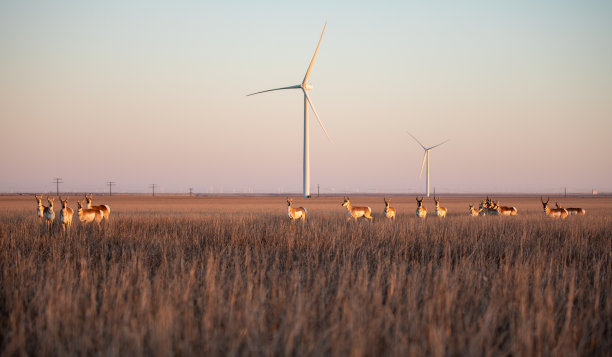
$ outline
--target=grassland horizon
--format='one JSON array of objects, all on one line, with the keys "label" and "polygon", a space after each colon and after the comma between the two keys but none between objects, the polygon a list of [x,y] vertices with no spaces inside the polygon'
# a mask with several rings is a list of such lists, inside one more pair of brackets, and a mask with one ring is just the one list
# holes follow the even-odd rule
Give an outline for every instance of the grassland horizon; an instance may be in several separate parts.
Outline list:
[{"label": "grassland horizon", "polygon": [[[111,219],[99,226],[75,224],[66,235],[55,226],[54,234],[47,233],[35,214],[34,196],[0,196],[0,355],[61,355],[94,354],[121,355],[436,355],[607,355],[612,348],[612,240],[612,197],[554,197],[565,206],[582,206],[588,214],[555,221],[544,216],[538,196],[496,196],[502,203],[518,207],[517,217],[468,217],[467,204],[477,204],[484,196],[442,196],[441,204],[450,209],[446,220],[431,216],[421,221],[415,215],[416,203],[413,196],[393,195],[391,205],[399,212],[395,223],[384,220],[382,195],[351,195],[351,203],[372,206],[374,222],[347,222],[341,196],[306,199],[293,195],[294,205],[308,207],[308,218],[302,223],[288,221],[284,194],[275,196],[251,196],[119,195],[94,197],[94,203],[111,205]],[[433,210],[433,197],[425,200],[425,207]],[[68,196],[71,207],[80,196]]]}]

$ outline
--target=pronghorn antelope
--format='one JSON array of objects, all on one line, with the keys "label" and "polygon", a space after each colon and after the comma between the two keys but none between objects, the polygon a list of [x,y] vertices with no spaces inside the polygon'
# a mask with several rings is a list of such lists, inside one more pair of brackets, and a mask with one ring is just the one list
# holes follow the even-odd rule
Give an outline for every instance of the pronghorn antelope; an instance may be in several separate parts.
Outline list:
[{"label": "pronghorn antelope", "polygon": [[349,217],[346,219],[349,220],[352,218],[356,220],[361,217],[365,217],[371,221],[373,218],[371,215],[371,208],[369,207],[352,207],[349,200],[349,197],[344,197],[344,202],[340,205],[346,207],[348,212]]},{"label": "pronghorn antelope", "polygon": [[390,206],[390,198],[388,201],[385,196],[383,199],[384,199],[385,206],[384,213],[386,218],[393,219],[393,221],[396,217],[396,209],[391,207]]},{"label": "pronghorn antelope", "polygon": [[100,209],[94,208],[88,209],[90,208],[82,208],[82,201],[77,201],[78,208],[77,211],[79,221],[83,223],[87,223],[95,221],[98,223],[104,218],[103,213]]},{"label": "pronghorn antelope", "polygon": [[494,206],[494,202],[487,196],[486,200],[485,201],[481,201],[479,208],[480,210],[480,214],[484,216],[489,215],[498,215],[500,214],[496,208]]},{"label": "pronghorn antelope", "polygon": [[110,207],[107,205],[102,205],[92,206],[92,196],[93,196],[90,192],[90,196],[85,195],[86,204],[86,208],[89,209],[97,209],[103,212],[103,218],[109,219],[110,210]]},{"label": "pronghorn antelope", "polygon": [[427,209],[423,207],[423,197],[421,197],[420,201],[416,196],[417,206],[416,213],[417,217],[425,219],[427,214]]},{"label": "pronghorn antelope", "polygon": [[541,201],[546,215],[552,218],[559,218],[564,219],[568,216],[568,212],[567,210],[563,208],[559,208],[551,209],[548,207],[549,197],[546,202],[544,202],[542,197],[541,196]]},{"label": "pronghorn antelope", "polygon": [[448,210],[444,207],[440,207],[439,204],[439,196],[437,199],[434,195],[435,207],[436,208],[435,212],[438,217],[446,217],[447,211]]},{"label": "pronghorn antelope", "polygon": [[[586,212],[583,208],[579,208],[573,207],[571,208],[566,208],[567,211],[569,215],[585,215],[586,213]],[[564,208],[557,203],[556,204],[557,208]]]},{"label": "pronghorn antelope", "polygon": [[305,220],[307,212],[307,211],[304,207],[300,207],[296,208],[291,207],[292,201],[292,199],[287,198],[288,215],[291,220],[295,220],[300,219]]},{"label": "pronghorn antelope", "polygon": [[49,199],[48,197],[47,199],[49,206],[44,206],[43,209],[43,216],[49,230],[51,230],[51,227],[55,216],[53,204],[54,204],[54,198]]},{"label": "pronghorn antelope", "polygon": [[60,203],[61,201],[62,208],[60,211],[60,221],[62,225],[64,232],[71,227],[72,223],[73,213],[73,209],[67,206],[68,199],[64,200],[60,197]]},{"label": "pronghorn antelope", "polygon": [[512,216],[517,215],[517,209],[514,207],[500,206],[498,201],[497,201],[493,203],[493,208],[496,209],[499,214],[505,216]]},{"label": "pronghorn antelope", "polygon": [[37,217],[42,218],[44,218],[43,214],[44,208],[44,207],[42,204],[43,195],[41,194],[40,198],[36,195],[35,194],[35,198],[37,202]]},{"label": "pronghorn antelope", "polygon": [[470,216],[475,217],[475,216],[479,216],[482,211],[482,208],[479,208],[477,211],[471,203],[469,206],[469,212]]}]

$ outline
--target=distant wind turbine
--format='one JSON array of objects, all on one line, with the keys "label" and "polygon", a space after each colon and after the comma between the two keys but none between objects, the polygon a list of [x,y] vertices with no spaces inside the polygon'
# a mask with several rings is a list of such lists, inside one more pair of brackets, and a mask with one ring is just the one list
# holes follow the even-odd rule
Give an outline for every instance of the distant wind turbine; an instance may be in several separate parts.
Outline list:
[{"label": "distant wind turbine", "polygon": [[426,194],[428,198],[430,196],[429,189],[429,151],[449,141],[451,139],[449,139],[438,144],[427,148],[413,135],[409,132],[407,132],[424,150],[425,151],[422,163],[422,165],[419,177],[420,179],[422,176],[423,171],[425,164],[425,162],[427,162],[426,185]]},{"label": "distant wind turbine", "polygon": [[307,83],[309,77],[325,30],[326,22],[322,33],[313,57],[308,68],[304,78],[301,84],[285,87],[266,90],[246,95],[249,96],[266,92],[289,89],[302,89],[304,96],[304,132],[303,155],[303,195],[306,199],[310,197],[310,169],[309,146],[309,135],[308,112],[308,106],[309,104],[326,136],[331,141],[331,140],[307,92],[314,87],[309,83]]}]

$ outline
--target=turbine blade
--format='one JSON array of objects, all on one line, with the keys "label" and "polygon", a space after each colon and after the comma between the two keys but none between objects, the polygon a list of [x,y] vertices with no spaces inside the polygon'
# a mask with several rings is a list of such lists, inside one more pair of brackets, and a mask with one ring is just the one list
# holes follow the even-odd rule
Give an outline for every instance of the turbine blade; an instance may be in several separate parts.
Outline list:
[{"label": "turbine blade", "polygon": [[303,86],[305,85],[310,75],[315,59],[317,55],[318,50],[320,46],[323,35],[324,34],[327,22],[326,21],[319,41],[312,59],[308,68],[305,76],[303,80],[302,85]]},{"label": "turbine blade", "polygon": [[280,90],[291,89],[297,89],[302,87],[299,85],[293,85],[295,86],[291,86],[285,87],[272,89],[261,91],[249,94],[246,96],[251,96],[253,95],[262,93],[267,92]]},{"label": "turbine blade", "polygon": [[413,135],[409,132],[407,130],[407,132],[421,147],[425,150],[427,150],[423,144]]},{"label": "turbine blade", "polygon": [[429,148],[427,149],[430,150],[443,144],[449,141],[450,139],[447,140],[441,143],[436,145]]},{"label": "turbine blade", "polygon": [[425,163],[427,156],[428,151],[426,150],[423,158],[421,170],[419,176],[420,179],[422,176],[423,171],[425,164]]},{"label": "turbine blade", "polygon": [[304,94],[308,102],[316,117],[318,121],[318,122],[323,130],[329,141],[333,143],[332,139],[330,137],[327,132],[327,131],[322,122],[310,98],[306,90],[303,89]]}]

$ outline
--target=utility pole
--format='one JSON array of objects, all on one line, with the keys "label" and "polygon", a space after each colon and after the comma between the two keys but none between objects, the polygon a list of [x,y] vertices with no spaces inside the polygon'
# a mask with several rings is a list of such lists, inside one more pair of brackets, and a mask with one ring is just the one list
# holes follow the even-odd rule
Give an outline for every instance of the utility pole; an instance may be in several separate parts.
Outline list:
[{"label": "utility pole", "polygon": [[155,187],[158,185],[154,184],[150,184],[149,187],[152,188],[152,195],[154,198],[155,194]]},{"label": "utility pole", "polygon": [[56,185],[56,191],[58,197],[59,195],[59,184],[63,182],[61,178],[54,178],[53,184],[54,182]]},{"label": "utility pole", "polygon": [[321,197],[320,196],[320,186],[321,185],[317,184],[317,198]]},{"label": "utility pole", "polygon": [[567,189],[568,188],[564,187],[564,196],[567,197]]},{"label": "utility pole", "polygon": [[108,181],[107,183],[109,186],[109,196],[112,196],[112,186],[115,185],[115,182],[111,181]]},{"label": "utility pole", "polygon": [[193,196],[193,188],[190,187],[189,189],[189,193],[190,197]]}]

